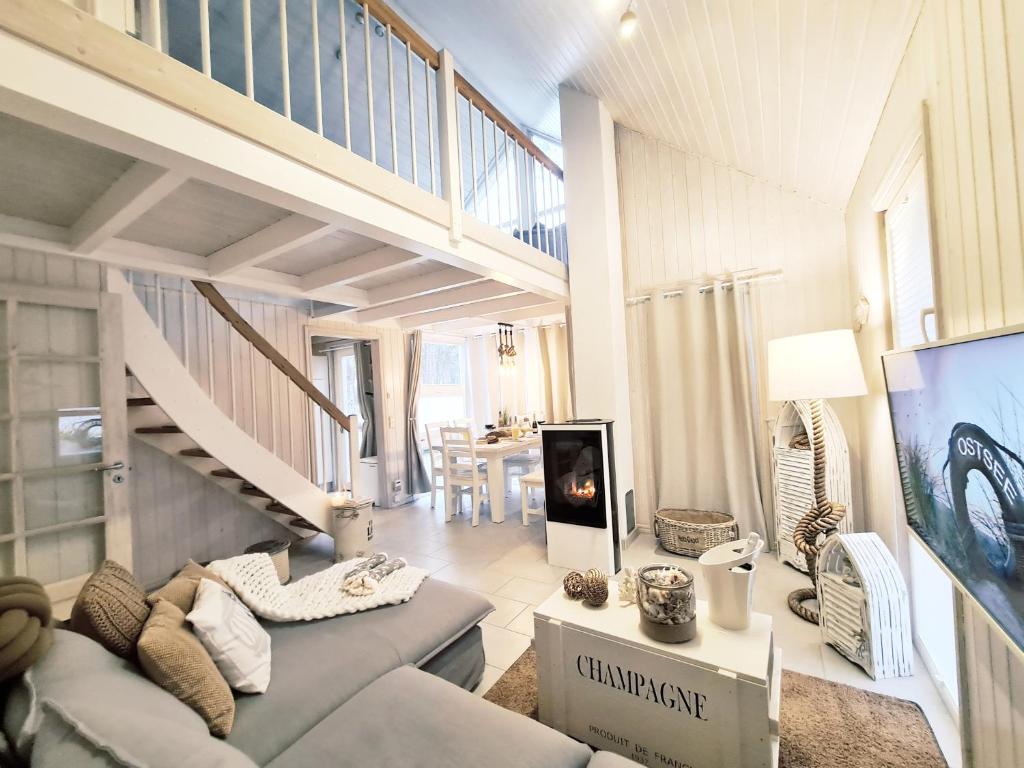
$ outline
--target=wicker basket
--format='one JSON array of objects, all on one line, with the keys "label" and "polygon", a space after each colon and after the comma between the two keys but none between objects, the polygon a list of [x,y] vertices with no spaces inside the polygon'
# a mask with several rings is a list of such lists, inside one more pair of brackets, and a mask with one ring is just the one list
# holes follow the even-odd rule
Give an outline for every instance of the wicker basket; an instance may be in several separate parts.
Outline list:
[{"label": "wicker basket", "polygon": [[732,515],[724,512],[684,509],[662,508],[655,513],[654,532],[661,546],[669,552],[691,557],[698,557],[711,548],[720,544],[736,540],[738,536],[738,527]]}]

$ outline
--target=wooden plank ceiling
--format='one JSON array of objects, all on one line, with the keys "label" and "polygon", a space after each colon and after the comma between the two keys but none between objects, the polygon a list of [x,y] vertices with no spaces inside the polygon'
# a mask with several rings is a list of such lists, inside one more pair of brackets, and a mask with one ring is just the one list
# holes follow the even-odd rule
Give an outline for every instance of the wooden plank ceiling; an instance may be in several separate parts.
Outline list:
[{"label": "wooden plank ceiling", "polygon": [[920,0],[634,0],[639,26],[632,39],[620,40],[617,22],[628,0],[449,0],[427,3],[397,0],[400,11],[438,44],[456,52],[459,67],[473,82],[485,84],[498,107],[525,125],[551,135],[560,135],[557,92],[560,82],[601,97],[618,123],[791,190],[843,208],[848,200],[920,7]]}]

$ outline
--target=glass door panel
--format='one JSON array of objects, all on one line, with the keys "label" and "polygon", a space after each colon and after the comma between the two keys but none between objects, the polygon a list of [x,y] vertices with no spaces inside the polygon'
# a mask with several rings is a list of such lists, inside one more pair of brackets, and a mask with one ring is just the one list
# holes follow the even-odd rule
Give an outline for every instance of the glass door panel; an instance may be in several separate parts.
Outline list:
[{"label": "glass door panel", "polygon": [[[109,466],[125,460],[124,367],[120,338],[119,297],[95,293],[38,289],[0,285],[0,344],[3,350],[0,372],[0,573],[29,575],[46,585],[54,601],[70,599],[106,555],[120,558],[130,567],[130,540],[124,535],[125,469],[111,470]],[[118,520],[117,552],[111,552],[110,520]],[[112,433],[105,428],[112,417],[117,427]]]}]

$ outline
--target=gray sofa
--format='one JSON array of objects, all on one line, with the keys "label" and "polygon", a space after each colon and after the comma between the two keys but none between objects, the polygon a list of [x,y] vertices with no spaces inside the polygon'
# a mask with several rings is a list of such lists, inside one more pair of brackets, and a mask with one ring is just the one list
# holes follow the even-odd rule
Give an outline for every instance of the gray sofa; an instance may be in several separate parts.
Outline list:
[{"label": "gray sofa", "polygon": [[[498,707],[469,693],[483,675],[484,655],[479,621],[494,608],[479,594],[429,578],[407,604],[309,623],[264,624],[272,637],[273,671],[270,689],[263,695],[238,695],[234,727],[226,740],[214,739],[196,713],[144,677],[134,664],[114,656],[88,638],[58,629],[53,650],[22,679],[7,687],[2,729],[15,760],[44,768],[56,766],[184,765],[215,768],[354,766],[523,766],[530,768],[636,765],[611,754],[593,755],[589,748],[530,719]],[[323,565],[322,558],[293,558],[293,572],[298,575]]]}]

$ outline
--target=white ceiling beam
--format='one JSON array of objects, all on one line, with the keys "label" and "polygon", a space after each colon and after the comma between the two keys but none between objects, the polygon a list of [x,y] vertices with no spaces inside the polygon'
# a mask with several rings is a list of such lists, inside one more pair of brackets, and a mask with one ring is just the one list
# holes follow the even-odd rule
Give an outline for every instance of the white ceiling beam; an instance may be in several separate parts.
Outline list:
[{"label": "white ceiling beam", "polygon": [[455,267],[444,266],[439,269],[422,275],[397,281],[377,288],[368,289],[368,305],[377,305],[422,295],[449,288],[481,282],[488,279],[480,275]]},{"label": "white ceiling beam", "polygon": [[69,240],[72,250],[78,253],[90,253],[123,230],[178,187],[188,178],[184,175],[140,160],[136,162],[81,214],[71,227],[69,233]]},{"label": "white ceiling beam", "polygon": [[[209,280],[279,295],[307,299],[311,297],[301,288],[301,277],[258,267],[247,267],[232,273],[226,278],[215,277],[208,272],[206,258],[197,254],[114,238],[95,251],[86,254],[73,252],[69,245],[69,228],[8,216],[0,214],[0,246],[4,246],[74,257],[129,269],[149,271],[191,279]],[[366,306],[367,301],[366,292],[349,286],[324,289],[315,297],[319,300],[352,307]]]},{"label": "white ceiling beam", "polygon": [[402,328],[412,328],[471,317],[479,317],[501,312],[526,308],[551,303],[548,298],[531,294],[519,294],[506,296],[484,301],[414,314],[403,317],[399,322]]},{"label": "white ceiling beam", "polygon": [[213,253],[208,256],[209,270],[212,277],[224,276],[245,267],[254,266],[278,255],[319,239],[336,230],[336,226],[298,214],[291,214],[277,222]]},{"label": "white ceiling beam", "polygon": [[505,296],[521,293],[519,289],[494,281],[485,282],[449,289],[372,308],[359,310],[354,317],[356,322],[367,323],[453,307]]},{"label": "white ceiling beam", "polygon": [[344,285],[362,279],[386,273],[400,267],[423,260],[422,258],[402,249],[391,246],[384,246],[373,250],[312,271],[302,276],[302,283],[304,290],[312,292],[330,286]]}]

